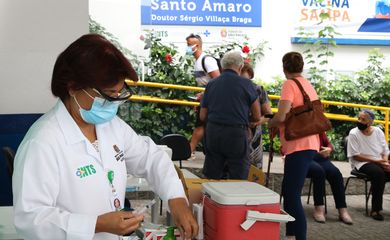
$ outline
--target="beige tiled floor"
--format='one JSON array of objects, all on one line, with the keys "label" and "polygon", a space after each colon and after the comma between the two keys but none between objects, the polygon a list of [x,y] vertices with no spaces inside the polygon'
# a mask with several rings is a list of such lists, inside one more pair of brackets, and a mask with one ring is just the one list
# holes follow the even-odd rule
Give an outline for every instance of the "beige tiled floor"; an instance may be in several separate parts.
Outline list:
[{"label": "beige tiled floor", "polygon": [[[182,161],[182,163],[183,167],[196,168],[202,168],[203,166],[204,158],[204,154],[201,152],[196,152],[195,155],[195,159],[191,159],[187,161]],[[274,155],[273,162],[271,163],[271,167],[270,172],[273,173],[283,173],[283,168],[284,162],[280,155]],[[350,174],[351,168],[349,163],[345,162],[333,161],[333,164],[337,167],[338,167],[344,177],[348,177]],[[266,170],[268,165],[269,159],[268,153],[266,151],[264,154],[264,164],[263,169]]]}]

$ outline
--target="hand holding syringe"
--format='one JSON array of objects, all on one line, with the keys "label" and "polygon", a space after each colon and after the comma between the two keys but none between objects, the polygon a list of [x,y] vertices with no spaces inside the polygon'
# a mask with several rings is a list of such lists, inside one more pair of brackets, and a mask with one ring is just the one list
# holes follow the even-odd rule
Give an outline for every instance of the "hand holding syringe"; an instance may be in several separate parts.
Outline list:
[{"label": "hand holding syringe", "polygon": [[[120,211],[131,211],[133,215],[133,217],[138,217],[138,216],[143,214],[149,209],[156,203],[156,200],[154,199],[150,201],[147,204],[140,208],[135,210],[127,208],[128,209],[124,208]],[[133,232],[128,233],[130,234],[123,235],[126,236],[130,236]],[[122,220],[127,220],[131,218],[125,218]],[[139,224],[142,225],[142,222]]]}]

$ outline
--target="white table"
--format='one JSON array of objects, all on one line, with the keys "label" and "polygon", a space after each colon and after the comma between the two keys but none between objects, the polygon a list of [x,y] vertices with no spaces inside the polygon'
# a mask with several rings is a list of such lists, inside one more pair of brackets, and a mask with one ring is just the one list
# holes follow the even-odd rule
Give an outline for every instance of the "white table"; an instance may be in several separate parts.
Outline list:
[{"label": "white table", "polygon": [[199,177],[188,170],[186,169],[181,169],[181,170],[185,179],[186,178],[198,179]]},{"label": "white table", "polygon": [[13,211],[13,207],[12,206],[8,206],[6,207],[0,207],[0,239],[15,240],[19,239],[18,240],[22,239],[17,233],[13,223],[14,219]]}]

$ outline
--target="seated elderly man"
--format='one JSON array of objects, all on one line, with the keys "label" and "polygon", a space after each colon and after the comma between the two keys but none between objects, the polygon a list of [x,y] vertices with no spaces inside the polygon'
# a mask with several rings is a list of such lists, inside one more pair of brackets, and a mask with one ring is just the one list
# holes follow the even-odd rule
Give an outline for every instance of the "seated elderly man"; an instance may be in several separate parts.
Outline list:
[{"label": "seated elderly man", "polygon": [[371,217],[376,220],[383,221],[384,217],[379,213],[382,209],[384,188],[386,181],[390,181],[390,165],[388,161],[389,149],[384,134],[380,128],[372,126],[375,116],[372,110],[364,109],[359,113],[358,118],[357,127],[351,130],[348,137],[347,154],[352,167],[365,174],[371,178],[372,202]]}]

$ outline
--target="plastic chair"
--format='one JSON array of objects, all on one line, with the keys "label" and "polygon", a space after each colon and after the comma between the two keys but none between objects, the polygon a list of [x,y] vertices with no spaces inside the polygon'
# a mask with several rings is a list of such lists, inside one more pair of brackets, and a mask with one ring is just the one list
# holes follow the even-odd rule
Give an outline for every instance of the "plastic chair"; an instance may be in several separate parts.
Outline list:
[{"label": "plastic chair", "polygon": [[11,179],[12,177],[14,166],[15,151],[11,148],[6,146],[2,148],[3,153],[5,157],[7,166],[8,173]]},{"label": "plastic chair", "polygon": [[179,165],[181,169],[182,167],[182,160],[186,160],[191,157],[191,149],[190,144],[186,137],[180,134],[170,134],[163,136],[160,140],[160,144],[165,145],[172,149],[172,161],[179,161]]},{"label": "plastic chair", "polygon": [[359,172],[355,169],[353,169],[350,174],[351,174],[347,179],[344,189],[345,193],[350,179],[359,179],[364,181],[365,183],[365,205],[366,213],[367,217],[369,215],[368,206],[368,202],[370,197],[371,191],[371,185],[369,189],[368,188],[368,182],[372,181],[371,180],[366,174]]}]

